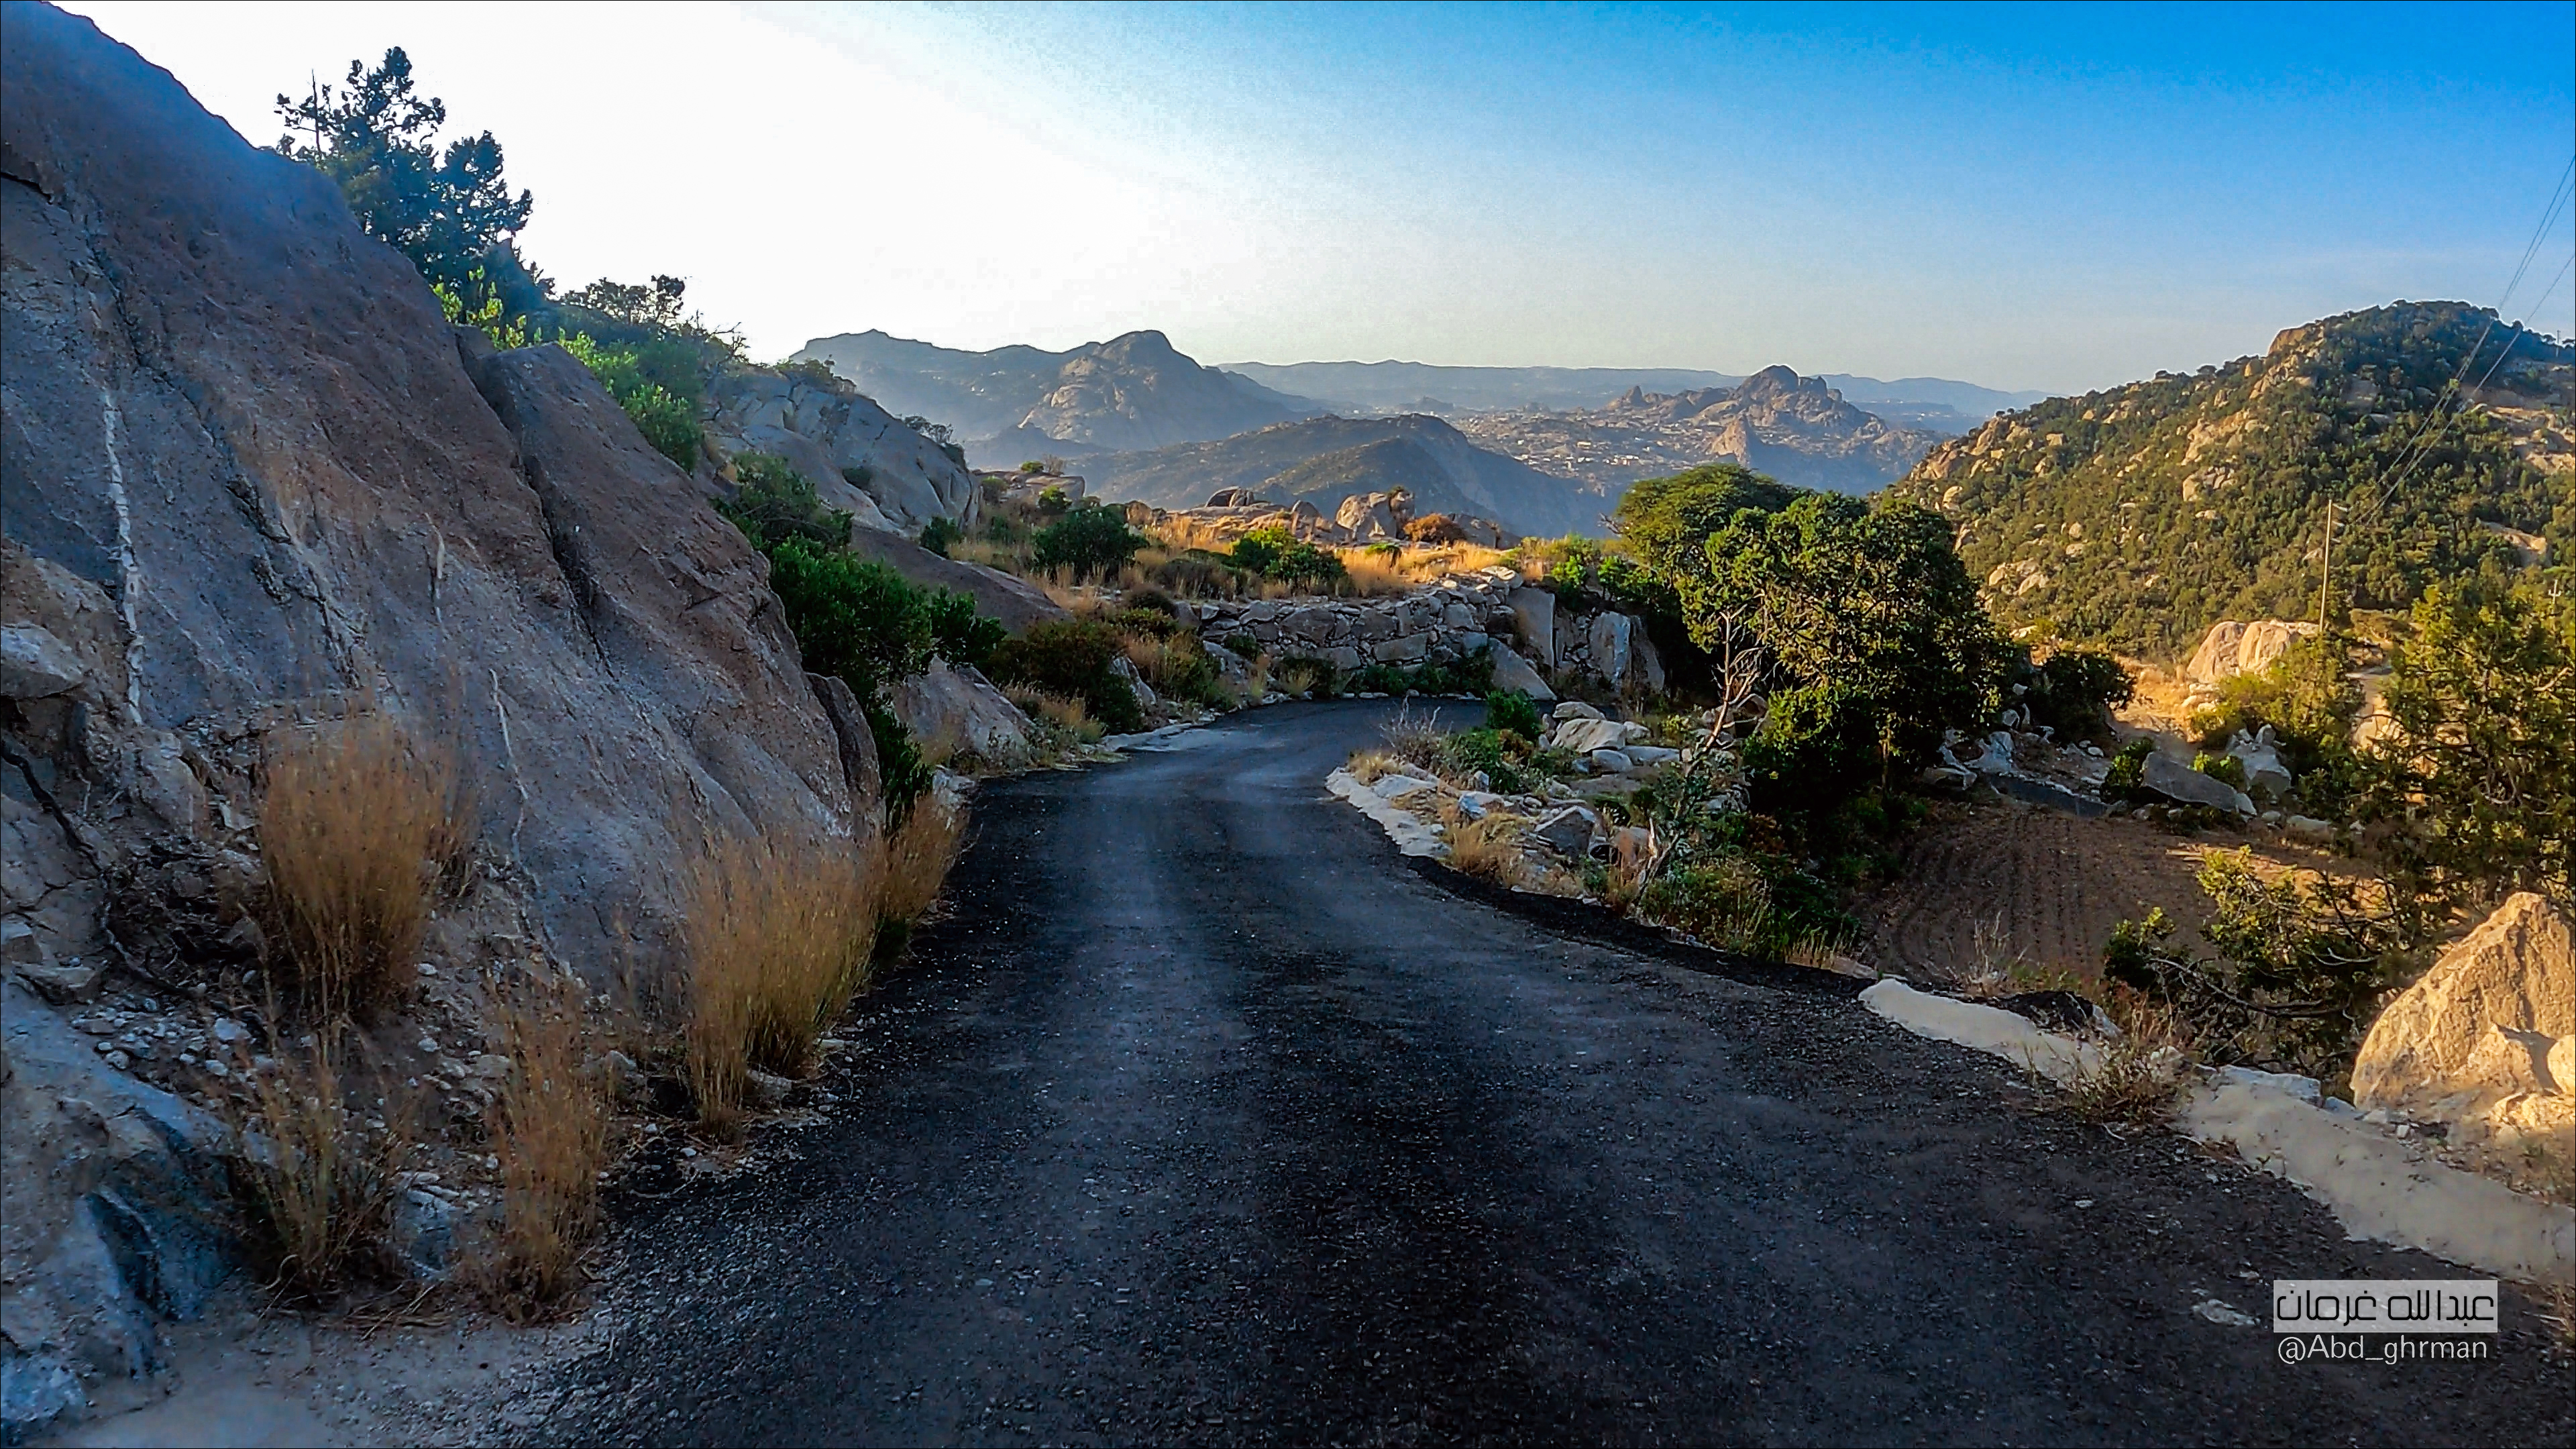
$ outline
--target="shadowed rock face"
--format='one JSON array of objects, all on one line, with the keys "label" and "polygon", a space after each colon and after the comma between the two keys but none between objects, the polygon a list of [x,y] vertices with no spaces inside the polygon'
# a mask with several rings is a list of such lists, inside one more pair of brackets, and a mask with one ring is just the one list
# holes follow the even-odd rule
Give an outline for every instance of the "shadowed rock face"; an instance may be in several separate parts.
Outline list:
[{"label": "shadowed rock face", "polygon": [[[164,74],[80,19],[40,5],[6,5],[0,25],[0,641],[0,823],[5,823],[5,936],[32,983],[85,990],[110,912],[148,896],[132,873],[174,860],[255,879],[257,765],[276,739],[312,720],[382,710],[455,752],[480,812],[481,878],[552,957],[599,979],[668,960],[680,873],[701,830],[787,830],[858,841],[877,829],[873,745],[834,729],[800,665],[761,560],[568,354],[551,347],[497,353],[449,327],[410,262],[364,235],[327,179],[245,143]],[[115,1068],[13,981],[5,1083],[9,1302],[4,1438],[81,1407],[83,1386],[150,1368],[155,1318],[188,1315],[221,1253],[187,1226],[210,1177],[208,1125]]]},{"label": "shadowed rock face", "polygon": [[[754,554],[569,357],[549,347],[467,361],[409,261],[365,236],[324,177],[246,144],[162,73],[79,19],[36,6],[7,9],[0,208],[7,238],[5,528],[11,550],[47,565],[114,623],[79,695],[88,721],[134,749],[259,729],[279,705],[323,712],[379,705],[456,744],[475,779],[486,837],[516,857],[557,950],[584,966],[599,961],[615,919],[653,941],[667,926],[677,827],[794,825],[843,836],[867,828]],[[24,746],[78,773],[71,740],[37,733]]]}]

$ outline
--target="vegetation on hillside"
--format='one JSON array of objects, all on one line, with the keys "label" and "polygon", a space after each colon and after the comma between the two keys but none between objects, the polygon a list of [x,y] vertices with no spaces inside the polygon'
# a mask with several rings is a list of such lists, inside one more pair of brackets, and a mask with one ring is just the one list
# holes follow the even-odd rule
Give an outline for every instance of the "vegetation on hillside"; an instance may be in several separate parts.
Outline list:
[{"label": "vegetation on hillside", "polygon": [[2001,624],[2143,652],[2178,653],[2220,618],[2315,617],[2324,573],[2326,507],[2336,510],[2329,612],[2406,609],[2433,584],[2475,577],[2500,579],[2525,560],[2525,546],[2499,529],[2544,538],[2552,561],[2576,547],[2576,476],[2568,468],[2571,348],[2460,304],[2402,302],[2285,331],[2267,355],[2039,405],[1998,417],[1974,434],[1940,447],[1891,491],[1894,497],[1941,510],[1959,524],[1959,550]]}]

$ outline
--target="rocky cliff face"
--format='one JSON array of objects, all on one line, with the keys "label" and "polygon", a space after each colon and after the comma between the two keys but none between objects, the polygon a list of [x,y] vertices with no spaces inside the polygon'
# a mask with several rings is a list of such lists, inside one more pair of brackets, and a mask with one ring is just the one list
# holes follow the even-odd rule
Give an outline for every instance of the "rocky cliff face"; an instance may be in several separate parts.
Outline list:
[{"label": "rocky cliff face", "polygon": [[980,508],[981,492],[966,469],[922,434],[905,425],[847,381],[801,369],[733,369],[718,376],[708,391],[706,424],[717,445],[728,453],[753,450],[779,454],[813,483],[827,504],[851,512],[860,527],[914,534],[935,517],[972,524]]},{"label": "rocky cliff face", "polygon": [[[363,235],[330,182],[237,137],[170,78],[80,19],[42,6],[0,8],[0,409],[0,571],[10,667],[0,673],[0,824],[6,824],[5,929],[13,965],[120,962],[169,981],[198,968],[181,936],[133,932],[131,907],[184,876],[209,933],[242,916],[241,889],[256,878],[258,768],[273,744],[318,720],[381,711],[456,752],[480,805],[478,879],[510,900],[534,937],[513,947],[593,975],[668,960],[678,873],[698,832],[790,829],[855,840],[875,829],[874,757],[836,732],[800,665],[759,558],[569,356],[551,347],[493,354],[452,332],[408,260]],[[134,1092],[95,1054],[38,1053],[45,1010],[11,987],[8,1061],[10,1389],[149,1365],[148,1319],[186,1304],[154,1300],[103,1197],[19,1151],[32,1140],[79,1147],[47,1125],[66,1091],[160,1143],[166,1100],[121,1112]]]}]

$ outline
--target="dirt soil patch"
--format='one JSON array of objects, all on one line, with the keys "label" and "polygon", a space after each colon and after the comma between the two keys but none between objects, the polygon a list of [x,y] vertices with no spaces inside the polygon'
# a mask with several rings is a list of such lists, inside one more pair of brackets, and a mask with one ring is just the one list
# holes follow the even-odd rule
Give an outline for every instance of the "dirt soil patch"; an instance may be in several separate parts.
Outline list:
[{"label": "dirt soil patch", "polygon": [[2044,808],[2008,803],[1942,807],[1910,841],[1895,879],[1865,896],[1858,908],[1867,930],[1863,960],[1883,971],[1931,982],[1960,980],[2008,963],[2093,979],[2115,922],[2159,907],[2186,927],[2199,921],[2208,907],[2194,880],[2206,853],[2252,845],[2258,865],[2348,873],[2352,863],[2290,843],[2216,834],[2184,836],[2133,818],[2086,819]]}]

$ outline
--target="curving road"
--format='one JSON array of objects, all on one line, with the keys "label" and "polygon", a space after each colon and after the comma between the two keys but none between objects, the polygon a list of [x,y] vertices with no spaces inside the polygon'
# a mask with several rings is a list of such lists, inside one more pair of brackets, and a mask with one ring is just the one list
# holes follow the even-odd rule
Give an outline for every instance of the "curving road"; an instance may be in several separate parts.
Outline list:
[{"label": "curving road", "polygon": [[1441,888],[1318,784],[1388,707],[1350,704],[1268,709],[1116,766],[988,786],[950,920],[923,934],[914,964],[868,1001],[825,1088],[842,1100],[824,1125],[775,1133],[781,1166],[628,1208],[609,1302],[621,1335],[514,1417],[514,1440],[776,1444],[1266,1442],[2569,1442],[2576,1412],[2518,1293],[2488,1364],[2279,1365],[2270,1333],[2196,1315],[2210,1296],[2261,1316],[2272,1277],[2463,1276],[2429,1258],[2353,1242],[2296,1192],[2156,1132],[2125,1139],[2033,1110],[2000,1063],[1894,1031],[1828,984],[1712,974],[1647,947],[1590,941]]}]

